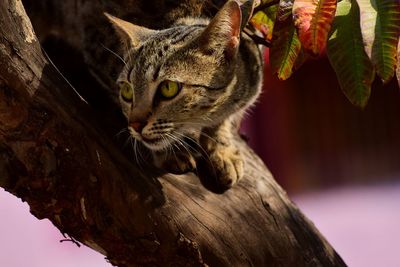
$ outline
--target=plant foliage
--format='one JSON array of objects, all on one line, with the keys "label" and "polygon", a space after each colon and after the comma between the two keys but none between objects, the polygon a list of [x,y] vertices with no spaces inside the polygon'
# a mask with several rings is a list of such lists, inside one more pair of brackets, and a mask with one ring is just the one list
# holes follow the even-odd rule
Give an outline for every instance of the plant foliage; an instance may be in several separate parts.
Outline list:
[{"label": "plant foliage", "polygon": [[400,29],[400,0],[263,0],[261,1],[252,1],[255,8],[254,13],[247,27],[255,35],[261,36],[264,41],[263,44],[270,44],[270,62],[272,70],[282,80],[288,79],[291,75],[306,59],[313,58],[326,54],[336,74],[342,90],[348,99],[355,105],[363,107],[367,104],[375,76],[379,77],[384,83],[389,82],[396,74],[400,86],[400,45],[399,41]]}]

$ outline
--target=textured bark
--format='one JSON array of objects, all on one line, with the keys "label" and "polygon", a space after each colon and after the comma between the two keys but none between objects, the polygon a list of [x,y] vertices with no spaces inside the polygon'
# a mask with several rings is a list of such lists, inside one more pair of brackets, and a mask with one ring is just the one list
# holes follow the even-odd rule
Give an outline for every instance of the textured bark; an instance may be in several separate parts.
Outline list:
[{"label": "textured bark", "polygon": [[99,123],[99,115],[76,94],[45,57],[19,0],[5,0],[0,3],[0,186],[29,204],[32,214],[40,219],[47,218],[63,233],[105,255],[113,265],[124,266],[346,266],[340,257],[291,201],[275,181],[262,162],[241,139],[236,141],[246,155],[246,176],[239,184],[222,194],[216,194],[206,189],[194,174],[177,175],[163,174],[155,170],[137,168],[106,133],[107,122]]}]

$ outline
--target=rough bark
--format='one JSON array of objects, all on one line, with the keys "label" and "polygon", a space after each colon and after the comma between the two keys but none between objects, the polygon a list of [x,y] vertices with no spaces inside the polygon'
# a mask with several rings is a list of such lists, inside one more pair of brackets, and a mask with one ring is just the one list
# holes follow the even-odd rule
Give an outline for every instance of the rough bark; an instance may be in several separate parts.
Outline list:
[{"label": "rough bark", "polygon": [[163,174],[155,170],[138,168],[105,133],[104,124],[98,124],[98,117],[91,107],[77,95],[46,59],[19,0],[5,0],[0,3],[0,186],[29,204],[33,215],[39,219],[48,218],[63,233],[105,255],[112,264],[122,266],[343,266],[346,265],[315,228],[289,199],[273,178],[262,162],[241,139],[236,141],[246,155],[246,176],[239,184],[222,194],[216,194],[206,189],[194,174],[177,175]]}]

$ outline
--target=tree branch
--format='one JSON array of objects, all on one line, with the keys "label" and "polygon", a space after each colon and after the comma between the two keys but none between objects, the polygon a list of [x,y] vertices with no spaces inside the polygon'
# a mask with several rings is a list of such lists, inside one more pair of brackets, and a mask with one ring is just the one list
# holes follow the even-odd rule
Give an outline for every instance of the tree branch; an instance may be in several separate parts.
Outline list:
[{"label": "tree branch", "polygon": [[122,266],[345,266],[342,260],[308,220],[300,212],[274,180],[259,158],[240,140],[235,140],[246,156],[246,177],[236,186],[223,194],[215,194],[204,188],[194,174],[179,175],[163,174],[153,170],[137,168],[108,137],[104,126],[96,124],[96,116],[91,107],[80,99],[44,56],[20,1],[8,0],[0,3],[0,104],[0,186],[28,203],[32,214],[40,219],[47,218],[62,232],[105,255],[113,265]]},{"label": "tree branch", "polygon": [[263,45],[267,47],[271,47],[272,43],[267,40],[259,36],[258,36],[250,30],[248,28],[244,28],[243,31],[246,35],[250,37],[255,43]]}]

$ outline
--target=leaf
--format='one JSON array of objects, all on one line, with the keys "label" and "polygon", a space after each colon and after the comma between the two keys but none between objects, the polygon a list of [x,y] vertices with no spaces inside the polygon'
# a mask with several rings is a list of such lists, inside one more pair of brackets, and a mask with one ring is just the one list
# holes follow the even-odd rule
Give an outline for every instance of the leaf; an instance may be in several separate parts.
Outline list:
[{"label": "leaf", "polygon": [[240,7],[242,15],[241,30],[243,30],[249,22],[251,17],[253,14],[254,8],[257,3],[253,0],[241,0],[242,3]]},{"label": "leaf", "polygon": [[293,0],[280,0],[278,9],[277,16],[276,20],[282,22],[287,20],[287,19],[292,17]]},{"label": "leaf", "polygon": [[360,8],[360,19],[362,35],[364,40],[366,52],[375,68],[377,73],[385,83],[391,80],[394,75],[396,60],[397,47],[400,31],[400,1],[396,0],[356,0]]},{"label": "leaf", "polygon": [[270,63],[273,73],[277,73],[279,79],[284,80],[288,79],[291,75],[293,71],[295,65],[300,64],[297,60],[301,50],[301,44],[298,38],[297,33],[291,20],[289,20],[284,23],[277,23],[274,33],[274,39],[271,46],[270,51]]},{"label": "leaf", "polygon": [[374,72],[373,67],[365,51],[360,27],[359,18],[360,18],[358,5],[355,1],[343,0],[338,5],[336,15],[332,28],[333,33],[329,39],[327,49],[329,60],[336,73],[343,92],[352,103],[360,107],[365,107],[370,96],[371,87],[374,77]]},{"label": "leaf", "polygon": [[272,6],[260,11],[256,12],[253,16],[250,21],[250,24],[259,31],[260,31],[263,36],[267,41],[271,41],[277,10],[277,6]]},{"label": "leaf", "polygon": [[336,9],[336,0],[295,0],[293,6],[293,11],[294,23],[298,31],[299,38],[305,50],[309,53],[316,56],[321,54],[324,49],[325,48],[328,36],[335,13]]}]

